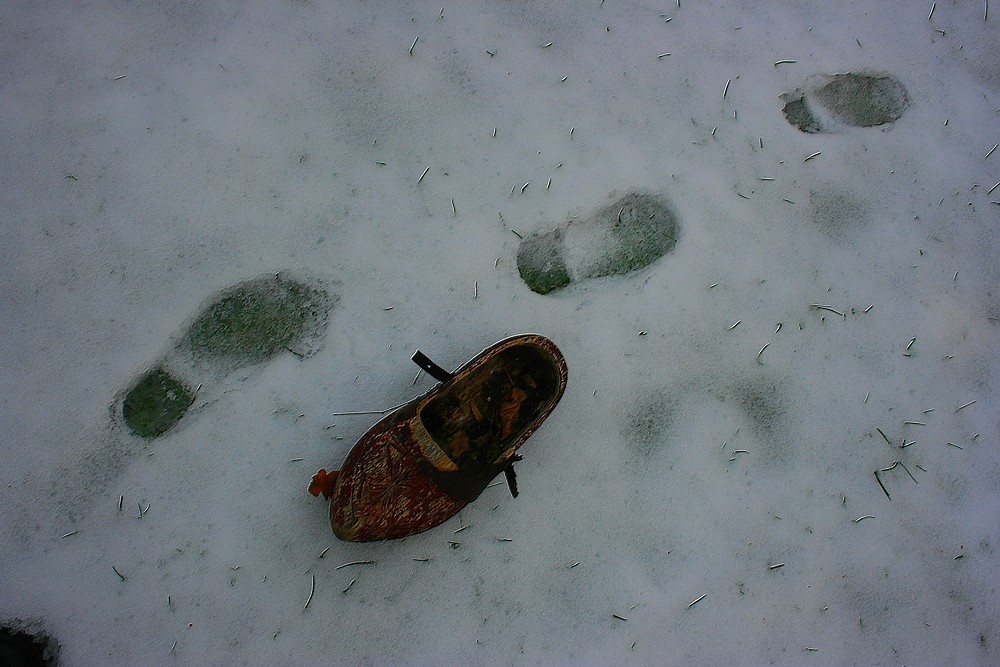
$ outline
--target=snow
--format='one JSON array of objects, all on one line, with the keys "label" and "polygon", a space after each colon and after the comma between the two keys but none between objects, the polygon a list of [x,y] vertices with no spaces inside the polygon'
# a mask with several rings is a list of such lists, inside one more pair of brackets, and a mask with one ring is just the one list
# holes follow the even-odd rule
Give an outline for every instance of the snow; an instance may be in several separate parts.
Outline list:
[{"label": "snow", "polygon": [[[1000,340],[1000,204],[1000,149],[1000,80],[997,18],[980,3],[796,3],[693,2],[407,3],[389,10],[376,3],[9,2],[1,9],[0,270],[0,403],[0,621],[42,627],[60,642],[63,665],[238,664],[994,664],[999,660],[1000,394],[996,373]],[[496,485],[452,521],[404,541],[350,545],[332,536],[326,506],[305,492],[313,471],[336,466],[378,416],[334,414],[390,408],[433,386],[408,360],[415,348],[451,369],[506,335],[529,331],[548,335],[565,353],[571,378],[561,404],[522,449],[517,500]],[[135,437],[121,424],[119,403],[133,381],[162,357],[202,307],[234,283],[281,271],[303,276],[336,297],[321,350],[309,358],[288,354],[228,373],[200,368],[204,392],[176,428],[151,441]],[[547,296],[528,291],[515,266],[519,238],[582,218],[629,192],[650,192],[669,202],[681,225],[677,246],[650,266],[626,275],[581,280]],[[891,125],[806,134],[786,122],[779,97],[817,75],[851,71],[893,75],[906,87],[911,103]]]}]

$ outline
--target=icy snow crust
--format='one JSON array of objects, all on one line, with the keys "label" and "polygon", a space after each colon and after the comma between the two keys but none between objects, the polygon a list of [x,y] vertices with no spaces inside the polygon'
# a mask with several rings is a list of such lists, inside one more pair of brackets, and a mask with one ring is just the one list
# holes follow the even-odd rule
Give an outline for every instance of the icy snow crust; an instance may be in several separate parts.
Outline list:
[{"label": "icy snow crust", "polygon": [[[390,10],[377,3],[96,2],[8,2],[1,8],[0,223],[0,403],[0,625],[43,633],[58,642],[66,665],[343,664],[996,664],[1000,659],[1000,529],[998,223],[1000,140],[1000,10],[969,3],[873,3],[614,2],[405,4]],[[506,335],[528,330],[553,338],[568,358],[570,384],[560,405],[522,449],[517,500],[498,484],[446,525],[402,541],[349,545],[333,538],[325,504],[305,492],[318,467],[335,468],[377,416],[334,414],[390,408],[434,386],[408,359],[416,347],[450,369]],[[179,422],[156,438],[137,437],[121,422],[123,396],[182,340],[207,304],[236,286],[287,271],[329,301],[322,333],[310,330],[308,355],[291,343],[253,360],[185,365],[184,383],[200,390]],[[807,133],[785,120],[783,93],[808,95],[843,72],[892,76],[907,102],[896,120],[862,128],[828,104],[823,132]],[[571,231],[636,192],[664,202],[679,233],[632,260],[612,261],[592,234],[574,245]],[[523,282],[516,262],[522,240],[563,228],[570,283],[540,295]]]}]

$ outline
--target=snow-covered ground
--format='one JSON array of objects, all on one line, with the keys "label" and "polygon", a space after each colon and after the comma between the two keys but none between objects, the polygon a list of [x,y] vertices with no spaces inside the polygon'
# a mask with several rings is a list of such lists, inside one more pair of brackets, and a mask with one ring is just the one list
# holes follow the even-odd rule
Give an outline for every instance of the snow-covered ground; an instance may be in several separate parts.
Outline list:
[{"label": "snow-covered ground", "polygon": [[[996,664],[1000,659],[1000,377],[1000,188],[1000,101],[1000,10],[981,2],[456,2],[153,2],[16,0],[0,7],[0,369],[0,624],[44,630],[61,644],[61,664],[566,664]],[[389,408],[433,386],[408,359],[417,347],[452,369],[506,334],[545,333],[565,352],[571,378],[560,406],[522,449],[517,500],[498,485],[443,526],[402,541],[356,545],[335,540],[325,504],[305,492],[317,467],[335,468],[377,416],[333,414]],[[194,318],[233,284],[285,271],[327,291],[333,303],[321,347],[311,356],[286,353],[236,370],[208,361],[185,371],[203,393],[176,427],[154,440],[135,437],[120,421],[122,396],[142,373],[169,355]],[[681,228],[675,248],[645,268],[624,275],[583,279],[545,296],[528,290],[515,263],[521,238],[581,219],[633,191],[667,200]],[[841,71],[894,77],[910,102],[895,123],[804,133],[784,119],[782,94],[813,88]]]}]

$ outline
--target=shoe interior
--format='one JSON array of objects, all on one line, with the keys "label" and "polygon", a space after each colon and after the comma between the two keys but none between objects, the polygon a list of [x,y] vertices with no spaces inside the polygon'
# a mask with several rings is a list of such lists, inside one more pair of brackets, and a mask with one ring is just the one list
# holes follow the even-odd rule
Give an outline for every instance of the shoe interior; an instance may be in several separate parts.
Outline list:
[{"label": "shoe interior", "polygon": [[469,461],[491,466],[552,404],[559,394],[559,375],[557,363],[547,351],[535,345],[521,344],[503,349],[468,374],[460,376],[422,408],[421,417],[423,424],[436,443],[460,466]]}]

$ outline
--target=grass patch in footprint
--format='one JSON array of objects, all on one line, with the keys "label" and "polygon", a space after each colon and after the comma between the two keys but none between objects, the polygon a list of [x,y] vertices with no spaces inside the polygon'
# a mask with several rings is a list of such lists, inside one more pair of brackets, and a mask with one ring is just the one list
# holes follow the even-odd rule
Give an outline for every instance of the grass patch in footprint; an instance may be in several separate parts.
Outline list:
[{"label": "grass patch in footprint", "polygon": [[122,411],[123,418],[134,434],[146,438],[155,438],[170,429],[185,413],[195,399],[195,393],[160,366],[145,373],[127,394],[123,400]]},{"label": "grass patch in footprint", "polygon": [[780,97],[785,102],[783,112],[788,122],[807,134],[835,130],[838,126],[873,127],[887,124],[899,119],[909,104],[909,97],[905,86],[893,76],[886,74],[849,73],[821,74],[809,77],[803,86],[790,93],[783,93]]},{"label": "grass patch in footprint", "polygon": [[224,290],[212,298],[183,330],[170,350],[156,366],[142,374],[125,394],[121,404],[123,421],[133,433],[143,438],[155,438],[166,432],[181,419],[193,403],[197,392],[184,377],[210,374],[223,375],[237,368],[262,363],[285,350],[303,358],[316,351],[325,331],[327,316],[333,301],[326,291],[311,285],[276,274],[247,281]]},{"label": "grass patch in footprint", "polygon": [[517,266],[522,279],[531,290],[541,294],[550,293],[580,280],[613,275],[623,275],[647,266],[671,250],[676,244],[680,225],[671,208],[660,198],[644,193],[629,193],[612,203],[596,210],[585,218],[572,220],[551,231],[532,234],[521,241],[517,254]]},{"label": "grass patch in footprint", "polygon": [[188,327],[183,343],[197,359],[213,361],[225,360],[236,365],[252,364],[265,360],[284,350],[300,354],[292,348],[303,335],[314,334],[325,298],[318,290],[297,281],[268,277],[240,284],[224,291]]}]

